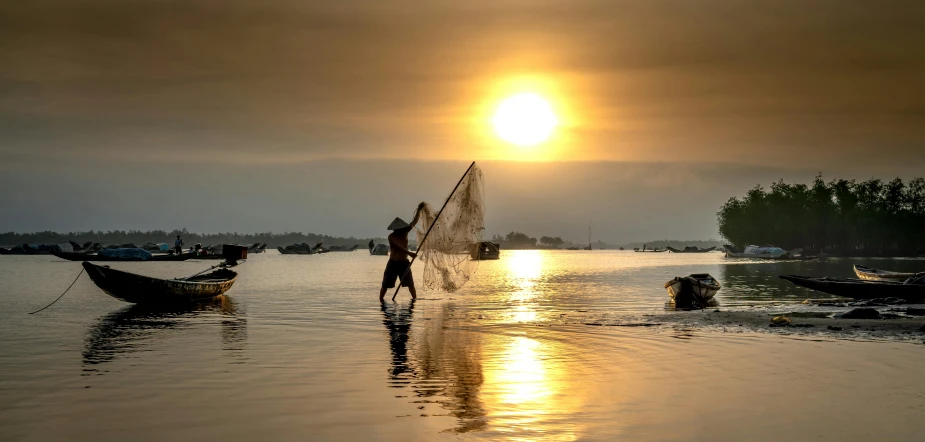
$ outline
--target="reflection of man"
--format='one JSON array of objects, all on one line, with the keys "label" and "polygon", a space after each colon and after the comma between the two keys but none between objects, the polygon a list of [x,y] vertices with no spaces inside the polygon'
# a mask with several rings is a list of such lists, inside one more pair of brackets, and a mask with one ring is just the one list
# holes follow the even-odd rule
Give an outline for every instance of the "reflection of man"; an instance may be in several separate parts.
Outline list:
[{"label": "reflection of man", "polygon": [[413,372],[409,363],[407,346],[411,324],[412,313],[414,305],[413,298],[407,308],[400,307],[398,304],[393,304],[391,308],[384,303],[380,305],[384,316],[383,322],[389,332],[390,348],[392,356],[392,361],[390,371],[390,379],[396,379],[401,378],[401,374]]}]

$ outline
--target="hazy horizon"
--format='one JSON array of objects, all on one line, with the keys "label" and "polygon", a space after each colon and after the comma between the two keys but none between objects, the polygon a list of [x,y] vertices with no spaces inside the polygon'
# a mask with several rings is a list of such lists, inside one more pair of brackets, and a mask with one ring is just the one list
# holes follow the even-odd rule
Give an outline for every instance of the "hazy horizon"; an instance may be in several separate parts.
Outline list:
[{"label": "hazy horizon", "polygon": [[[187,228],[191,232],[310,232],[335,236],[381,237],[388,233],[385,228],[394,216],[409,218],[418,201],[440,205],[468,164],[455,161],[331,160],[284,165],[170,164],[157,165],[101,161],[93,170],[71,167],[67,161],[43,162],[44,174],[55,178],[49,181],[16,164],[0,166],[0,184],[19,191],[0,193],[0,205],[8,214],[0,219],[0,231],[59,231]],[[593,240],[613,244],[663,239],[694,240],[718,239],[715,214],[729,197],[742,195],[756,185],[767,186],[778,179],[810,183],[819,171],[721,164],[581,162],[528,163],[488,161],[479,163],[484,172],[487,204],[486,237],[518,230],[533,236],[558,236],[577,243],[586,241],[589,220],[592,225]],[[857,173],[825,174],[824,179],[845,178],[868,179],[873,176]],[[891,179],[896,176],[886,174],[877,178]]]}]

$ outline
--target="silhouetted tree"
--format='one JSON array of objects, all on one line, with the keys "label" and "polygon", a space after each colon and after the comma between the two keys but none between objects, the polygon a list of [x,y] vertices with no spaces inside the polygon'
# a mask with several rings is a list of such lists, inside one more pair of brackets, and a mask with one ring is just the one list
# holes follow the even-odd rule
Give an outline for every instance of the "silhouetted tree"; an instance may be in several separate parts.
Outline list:
[{"label": "silhouetted tree", "polygon": [[737,247],[753,244],[771,244],[790,249],[799,247],[843,255],[915,255],[925,253],[925,178],[915,178],[906,185],[899,177],[887,183],[877,179],[860,182],[852,180],[834,180],[826,184],[818,175],[810,186],[799,184],[786,184],[782,180],[772,184],[769,192],[759,185],[749,191],[742,199],[732,197],[723,205],[718,213],[719,230],[723,237]]}]

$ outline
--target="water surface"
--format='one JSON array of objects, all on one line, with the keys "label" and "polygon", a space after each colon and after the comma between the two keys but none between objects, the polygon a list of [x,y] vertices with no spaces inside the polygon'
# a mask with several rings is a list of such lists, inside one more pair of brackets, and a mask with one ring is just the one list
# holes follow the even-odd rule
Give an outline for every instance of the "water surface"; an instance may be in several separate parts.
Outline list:
[{"label": "water surface", "polygon": [[[661,284],[677,275],[709,271],[724,285],[717,298],[723,309],[790,308],[806,298],[825,298],[775,278],[780,273],[850,276],[852,262],[907,272],[923,268],[923,260],[889,260],[751,263],[725,260],[721,254],[647,254],[611,251],[504,251],[501,260],[481,262],[475,279],[457,294],[424,293],[413,303],[404,290],[396,302],[377,303],[378,285],[386,259],[360,252],[305,256],[262,254],[239,267],[240,278],[225,298],[190,308],[153,309],[121,303],[100,292],[85,275],[61,301],[41,314],[27,315],[56,298],[81,270],[79,264],[48,256],[0,257],[0,438],[4,440],[424,440],[447,439],[532,440],[921,440],[919,420],[925,413],[925,382],[917,375],[925,361],[922,343],[849,341],[826,337],[797,338],[758,333],[727,334],[688,328],[593,327],[586,323],[625,323],[665,312],[667,296]],[[159,277],[187,276],[215,262],[113,263],[113,267]]]}]

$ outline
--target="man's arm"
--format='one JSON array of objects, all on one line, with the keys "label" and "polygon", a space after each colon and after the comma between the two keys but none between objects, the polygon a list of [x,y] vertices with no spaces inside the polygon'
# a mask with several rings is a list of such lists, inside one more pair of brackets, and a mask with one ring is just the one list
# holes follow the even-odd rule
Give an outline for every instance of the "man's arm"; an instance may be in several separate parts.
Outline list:
[{"label": "man's arm", "polygon": [[411,222],[411,226],[415,226],[419,220],[421,212],[423,211],[426,206],[426,202],[420,202],[416,210],[413,218]]}]

